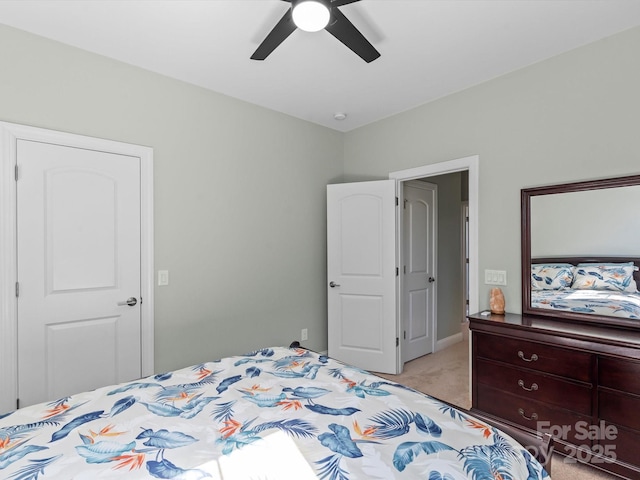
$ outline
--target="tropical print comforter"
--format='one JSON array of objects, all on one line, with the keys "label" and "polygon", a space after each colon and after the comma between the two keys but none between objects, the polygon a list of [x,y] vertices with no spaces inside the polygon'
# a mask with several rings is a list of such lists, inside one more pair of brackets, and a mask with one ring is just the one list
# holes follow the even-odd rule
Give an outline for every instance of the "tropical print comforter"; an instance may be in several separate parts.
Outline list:
[{"label": "tropical print comforter", "polygon": [[[313,478],[332,480],[363,479],[497,479],[531,480],[549,478],[539,463],[521,446],[501,432],[433,398],[305,349],[267,348],[261,350],[68,397],[44,404],[27,407],[0,417],[0,478],[13,480],[127,478],[197,479],[256,478],[264,479]],[[288,441],[266,455],[258,455],[275,433]],[[299,468],[303,463],[311,474],[306,477]],[[236,464],[232,470],[234,455],[243,453]]]},{"label": "tropical print comforter", "polygon": [[617,292],[602,290],[585,290],[563,289],[561,290],[543,290],[531,292],[531,307],[536,308],[550,309],[571,312],[620,317],[632,319],[640,319],[640,293]]}]

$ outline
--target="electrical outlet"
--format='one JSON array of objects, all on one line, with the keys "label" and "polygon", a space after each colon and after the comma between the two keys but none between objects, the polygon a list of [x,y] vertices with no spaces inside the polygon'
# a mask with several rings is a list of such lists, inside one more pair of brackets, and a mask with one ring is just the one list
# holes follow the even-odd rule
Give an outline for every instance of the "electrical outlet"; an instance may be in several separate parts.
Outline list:
[{"label": "electrical outlet", "polygon": [[308,340],[308,330],[305,328],[301,330],[301,341],[305,341]]}]

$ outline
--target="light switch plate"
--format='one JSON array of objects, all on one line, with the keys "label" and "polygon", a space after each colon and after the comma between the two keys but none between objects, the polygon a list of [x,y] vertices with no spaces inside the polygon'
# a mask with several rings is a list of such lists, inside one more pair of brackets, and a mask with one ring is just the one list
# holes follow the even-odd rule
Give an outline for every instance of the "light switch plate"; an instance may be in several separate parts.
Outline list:
[{"label": "light switch plate", "polygon": [[169,274],[168,270],[159,270],[158,273],[158,286],[164,286],[169,285]]},{"label": "light switch plate", "polygon": [[506,286],[507,284],[506,271],[494,270],[485,270],[485,284]]}]

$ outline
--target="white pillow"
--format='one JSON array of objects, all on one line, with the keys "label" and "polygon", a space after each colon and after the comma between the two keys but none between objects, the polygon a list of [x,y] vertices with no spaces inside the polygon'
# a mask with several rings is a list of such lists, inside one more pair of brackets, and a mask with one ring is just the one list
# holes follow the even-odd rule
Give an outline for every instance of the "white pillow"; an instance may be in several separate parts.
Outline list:
[{"label": "white pillow", "polygon": [[624,263],[581,263],[576,267],[574,280],[572,288],[577,289],[610,290],[608,291],[622,291],[632,293],[637,293],[637,286],[633,277],[633,273],[635,268],[633,262],[628,262]]},{"label": "white pillow", "polygon": [[574,276],[573,270],[574,266],[570,264],[531,264],[531,286],[532,290],[560,290],[570,288],[572,284]]}]

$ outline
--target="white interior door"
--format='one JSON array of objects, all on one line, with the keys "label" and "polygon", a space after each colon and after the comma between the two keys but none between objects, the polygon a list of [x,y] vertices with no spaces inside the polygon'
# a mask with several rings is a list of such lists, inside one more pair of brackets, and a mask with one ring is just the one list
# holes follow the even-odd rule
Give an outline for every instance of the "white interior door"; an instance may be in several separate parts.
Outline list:
[{"label": "white interior door", "polygon": [[54,399],[101,386],[139,378],[141,374],[141,259],[140,158],[36,141],[17,140],[17,266],[19,289],[17,308],[18,354],[18,393],[21,406]]},{"label": "white interior door", "polygon": [[437,230],[436,211],[437,185],[416,181],[404,183],[403,222],[403,277],[402,288],[403,346],[402,351],[403,363],[434,351],[434,325],[436,314],[435,296],[436,290],[436,248]]},{"label": "white interior door", "polygon": [[327,185],[328,255],[328,353],[332,357],[367,370],[385,373],[398,373],[396,295],[396,211],[395,180]]}]

